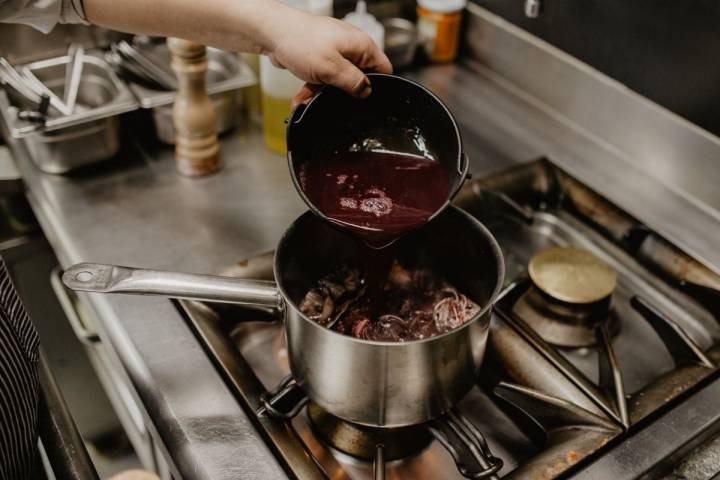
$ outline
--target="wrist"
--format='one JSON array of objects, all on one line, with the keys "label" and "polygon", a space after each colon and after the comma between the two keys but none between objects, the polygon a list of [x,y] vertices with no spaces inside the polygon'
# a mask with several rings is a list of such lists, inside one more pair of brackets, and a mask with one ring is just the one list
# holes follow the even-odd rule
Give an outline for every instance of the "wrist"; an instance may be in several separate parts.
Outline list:
[{"label": "wrist", "polygon": [[257,35],[258,45],[261,54],[270,55],[274,54],[282,40],[284,33],[293,25],[307,25],[305,17],[310,15],[307,13],[284,4],[278,1],[272,1],[269,6],[267,1],[262,2],[265,6],[259,10],[260,16],[257,23],[258,27]]}]

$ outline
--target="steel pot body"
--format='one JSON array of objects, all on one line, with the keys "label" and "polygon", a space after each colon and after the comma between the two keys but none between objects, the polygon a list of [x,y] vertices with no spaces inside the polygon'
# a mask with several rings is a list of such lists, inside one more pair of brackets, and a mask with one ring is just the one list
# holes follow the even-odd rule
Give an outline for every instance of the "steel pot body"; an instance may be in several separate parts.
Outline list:
[{"label": "steel pot body", "polygon": [[425,341],[391,344],[365,342],[324,329],[308,328],[306,318],[291,305],[285,320],[290,365],[294,378],[312,400],[323,409],[340,418],[359,424],[382,427],[396,427],[423,423],[445,412],[458,402],[473,386],[484,355],[489,326],[489,310],[470,321],[468,325],[443,336]]},{"label": "steel pot body", "polygon": [[69,288],[96,292],[150,294],[215,301],[279,307],[284,310],[284,325],[292,374],[313,402],[330,413],[349,421],[370,426],[395,427],[422,423],[441,415],[458,402],[475,384],[477,372],[482,362],[489,329],[491,307],[499,292],[504,276],[504,264],[499,246],[488,230],[478,221],[456,207],[450,207],[426,226],[404,237],[395,247],[399,261],[410,268],[421,265],[434,269],[466,295],[482,306],[481,311],[461,327],[442,335],[422,340],[398,343],[365,341],[344,335],[321,326],[301,313],[298,306],[305,295],[323,276],[341,265],[359,265],[366,250],[357,239],[335,228],[308,212],[300,217],[285,233],[276,252],[274,267],[276,283],[200,275],[176,274],[81,263],[65,272],[63,279]]},{"label": "steel pot body", "polygon": [[499,246],[483,225],[462,210],[450,207],[429,224],[401,239],[395,247],[398,258],[404,266],[428,265],[484,308],[475,317],[462,326],[443,335],[423,340],[400,343],[364,341],[326,329],[300,313],[297,307],[307,291],[327,272],[341,265],[361,265],[366,251],[359,241],[309,214],[299,218],[288,231],[278,247],[275,262],[275,277],[287,305],[285,324],[291,370],[296,380],[315,403],[339,418],[366,425],[392,427],[421,423],[441,414],[457,403],[475,385],[476,373],[482,361],[488,332],[491,306],[502,283],[504,268]]}]

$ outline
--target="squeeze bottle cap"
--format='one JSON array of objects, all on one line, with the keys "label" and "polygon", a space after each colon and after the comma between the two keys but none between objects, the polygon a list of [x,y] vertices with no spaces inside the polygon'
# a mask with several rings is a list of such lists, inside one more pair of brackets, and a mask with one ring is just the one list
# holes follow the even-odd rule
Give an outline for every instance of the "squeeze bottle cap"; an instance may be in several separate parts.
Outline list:
[{"label": "squeeze bottle cap", "polygon": [[361,0],[357,2],[355,11],[347,14],[343,20],[355,26],[368,34],[375,43],[381,50],[384,49],[384,26],[371,14],[367,13],[367,6],[365,0]]}]

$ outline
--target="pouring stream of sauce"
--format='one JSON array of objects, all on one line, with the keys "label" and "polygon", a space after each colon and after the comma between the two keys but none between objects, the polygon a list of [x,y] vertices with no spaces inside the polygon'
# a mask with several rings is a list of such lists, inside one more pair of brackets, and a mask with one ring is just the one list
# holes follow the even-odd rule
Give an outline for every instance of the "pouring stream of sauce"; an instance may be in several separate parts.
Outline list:
[{"label": "pouring stream of sauce", "polygon": [[395,256],[391,245],[402,235],[423,225],[447,200],[449,191],[448,178],[441,164],[435,160],[418,155],[383,151],[348,152],[304,165],[299,173],[300,187],[315,207],[333,222],[363,239],[367,246],[365,254],[365,274],[369,297],[375,303],[380,298],[386,278]]}]

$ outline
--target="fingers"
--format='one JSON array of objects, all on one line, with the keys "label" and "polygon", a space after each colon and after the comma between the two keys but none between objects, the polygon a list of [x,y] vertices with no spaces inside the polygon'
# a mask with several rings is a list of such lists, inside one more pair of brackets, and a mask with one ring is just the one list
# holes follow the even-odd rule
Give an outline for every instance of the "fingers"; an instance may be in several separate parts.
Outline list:
[{"label": "fingers", "polygon": [[343,56],[364,71],[374,72],[390,74],[394,71],[392,65],[385,53],[376,45],[370,37],[363,33],[359,32],[359,38],[348,47],[342,50]]},{"label": "fingers", "polygon": [[279,62],[275,55],[268,55],[268,57],[272,65],[277,68],[281,69],[285,69],[285,66]]},{"label": "fingers", "polygon": [[393,67],[387,56],[379,48],[375,48],[369,52],[369,58],[367,64],[364,68],[366,70],[387,74],[393,74]]},{"label": "fingers", "polygon": [[364,72],[392,73],[393,68],[388,58],[366,34],[349,25],[344,24],[339,21],[334,21],[333,26],[342,26],[340,30],[343,34],[342,39],[326,43],[323,48],[315,50],[311,56],[302,63],[287,65],[293,73],[311,83],[306,84],[293,99],[293,108],[310,100],[316,92],[318,87],[313,84],[326,84],[334,86],[358,98],[365,98],[369,96],[372,90],[370,81]]},{"label": "fingers", "polygon": [[312,84],[306,83],[302,88],[298,94],[292,99],[291,105],[293,110],[299,105],[308,103],[313,97],[321,87],[321,85]]},{"label": "fingers", "polygon": [[335,86],[356,97],[361,98],[365,98],[370,95],[371,91],[370,81],[360,69],[348,60],[338,55],[324,74],[319,77],[321,82]]}]

